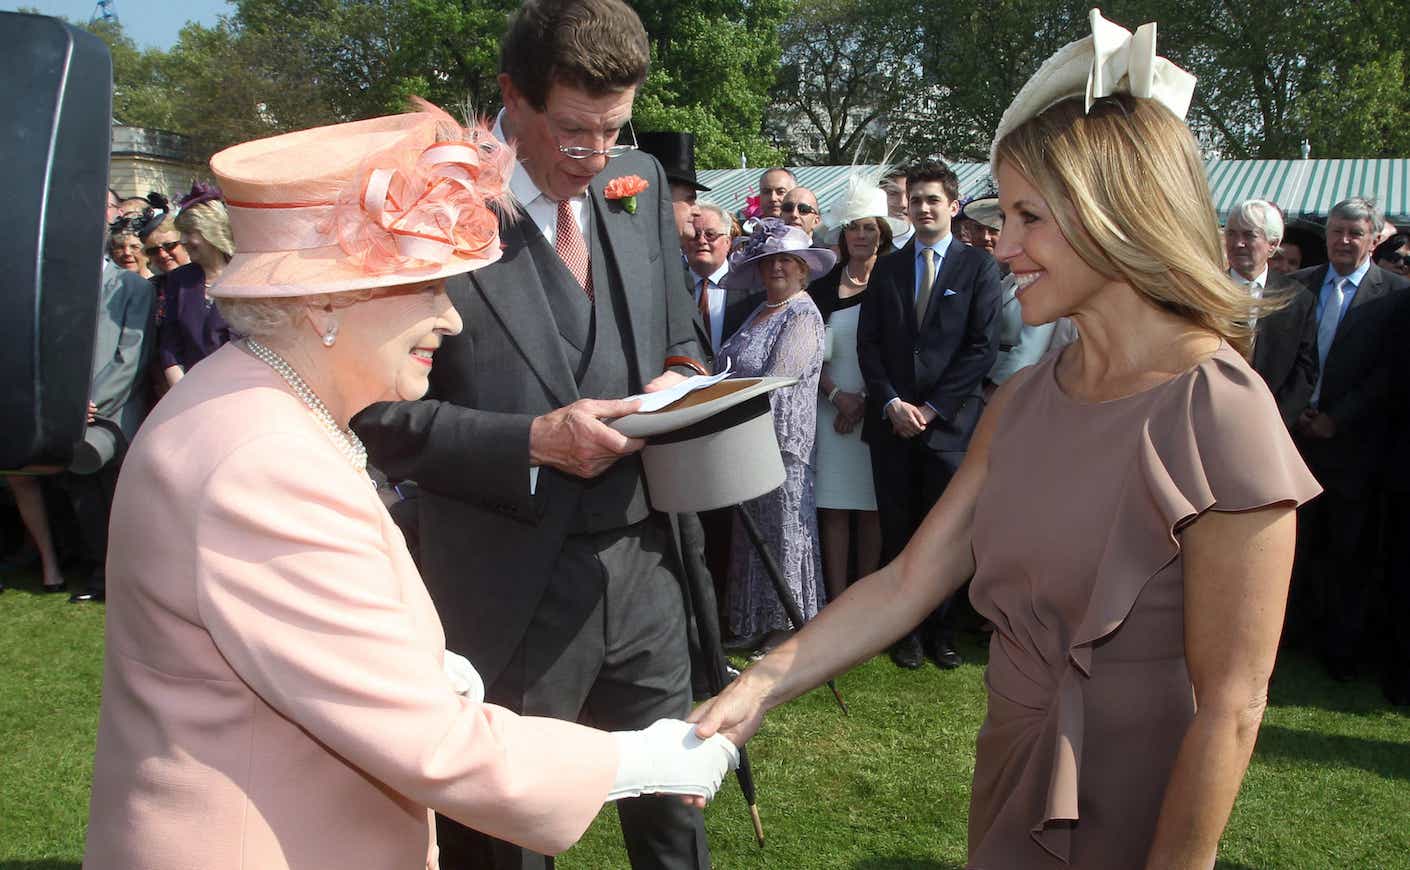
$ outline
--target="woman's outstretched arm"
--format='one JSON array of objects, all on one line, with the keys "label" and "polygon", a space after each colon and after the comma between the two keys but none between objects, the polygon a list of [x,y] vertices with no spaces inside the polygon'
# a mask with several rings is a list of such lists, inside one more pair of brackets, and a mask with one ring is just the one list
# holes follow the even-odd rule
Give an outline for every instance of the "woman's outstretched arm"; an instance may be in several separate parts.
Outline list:
[{"label": "woman's outstretched arm", "polygon": [[882,569],[856,583],[792,638],[747,670],[722,693],[698,707],[690,717],[702,738],[721,731],[738,745],[743,745],[758,729],[765,713],[880,652],[908,631],[970,577],[975,569],[970,537],[975,506],[987,473],[990,442],[1011,393],[1027,376],[1023,373],[1010,379],[995,395],[977,428],[963,464],[902,553]]}]

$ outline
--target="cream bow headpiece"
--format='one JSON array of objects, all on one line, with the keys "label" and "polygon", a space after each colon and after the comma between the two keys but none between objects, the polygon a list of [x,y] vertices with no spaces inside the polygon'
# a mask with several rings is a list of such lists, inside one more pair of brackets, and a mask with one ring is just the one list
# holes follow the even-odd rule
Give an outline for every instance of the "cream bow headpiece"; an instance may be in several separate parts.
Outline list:
[{"label": "cream bow headpiece", "polygon": [[1121,91],[1137,97],[1156,100],[1182,119],[1187,113],[1196,81],[1196,77],[1155,53],[1156,22],[1140,26],[1134,34],[1122,27],[1103,18],[1099,9],[1094,8],[1088,13],[1093,35],[1064,46],[1048,59],[1019,91],[1002,117],[991,147],[991,169],[998,142],[1011,131],[1062,100],[1085,95],[1085,107],[1088,112],[1096,100]]}]

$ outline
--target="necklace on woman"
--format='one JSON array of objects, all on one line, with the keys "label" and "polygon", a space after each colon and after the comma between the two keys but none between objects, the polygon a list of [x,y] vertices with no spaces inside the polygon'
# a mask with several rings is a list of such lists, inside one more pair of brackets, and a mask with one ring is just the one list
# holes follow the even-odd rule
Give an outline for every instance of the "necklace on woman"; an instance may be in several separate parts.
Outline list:
[{"label": "necklace on woman", "polygon": [[866,286],[869,279],[869,270],[866,278],[858,278],[852,273],[850,263],[844,266],[844,271],[848,280],[853,284],[857,286]]},{"label": "necklace on woman", "polygon": [[355,433],[339,426],[322,401],[292,367],[274,351],[252,338],[245,338],[245,344],[251,353],[278,373],[316,418],[325,432],[355,469],[365,472],[367,463],[366,449]]},{"label": "necklace on woman", "polygon": [[777,302],[765,302],[764,307],[771,309],[777,309],[786,306],[804,293],[806,291],[799,290],[784,299]]}]

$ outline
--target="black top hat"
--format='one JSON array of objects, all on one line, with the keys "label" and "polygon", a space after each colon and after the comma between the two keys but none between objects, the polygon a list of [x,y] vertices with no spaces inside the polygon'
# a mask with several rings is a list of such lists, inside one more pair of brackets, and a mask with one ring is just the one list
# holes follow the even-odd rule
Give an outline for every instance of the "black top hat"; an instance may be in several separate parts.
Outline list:
[{"label": "black top hat", "polygon": [[695,138],[692,132],[641,132],[637,137],[639,148],[657,158],[661,162],[668,180],[693,186],[698,192],[711,190],[697,181],[694,163],[694,150]]}]

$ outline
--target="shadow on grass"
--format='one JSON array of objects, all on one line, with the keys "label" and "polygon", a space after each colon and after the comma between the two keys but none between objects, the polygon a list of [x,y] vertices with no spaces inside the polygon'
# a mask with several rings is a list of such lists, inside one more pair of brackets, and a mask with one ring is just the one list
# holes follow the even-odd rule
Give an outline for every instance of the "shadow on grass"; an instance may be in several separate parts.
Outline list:
[{"label": "shadow on grass", "polygon": [[16,861],[4,861],[1,865],[7,870],[82,870],[79,861],[50,860]]},{"label": "shadow on grass", "polygon": [[962,865],[937,861],[929,858],[904,857],[896,856],[876,856],[859,860],[851,866],[856,870],[963,870]]},{"label": "shadow on grass", "polygon": [[1355,767],[1380,776],[1397,778],[1410,783],[1410,754],[1403,743],[1339,735],[1331,735],[1264,724],[1260,731],[1256,751],[1260,757],[1292,760],[1330,767],[1341,766]]}]

